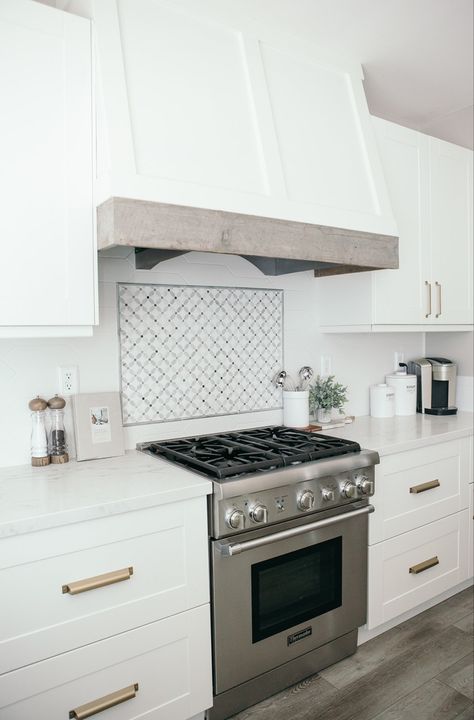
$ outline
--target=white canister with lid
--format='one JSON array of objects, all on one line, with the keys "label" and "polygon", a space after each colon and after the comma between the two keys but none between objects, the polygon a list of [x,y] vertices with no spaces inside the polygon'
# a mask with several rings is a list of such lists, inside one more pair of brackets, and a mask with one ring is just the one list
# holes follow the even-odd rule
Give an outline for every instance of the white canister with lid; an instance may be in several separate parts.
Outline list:
[{"label": "white canister with lid", "polygon": [[408,416],[416,414],[416,408],[417,380],[416,375],[407,373],[404,371],[398,371],[386,376],[386,383],[395,389],[395,415],[400,416]]},{"label": "white canister with lid", "polygon": [[370,412],[371,416],[380,418],[393,417],[395,413],[395,389],[385,383],[379,383],[370,387]]}]

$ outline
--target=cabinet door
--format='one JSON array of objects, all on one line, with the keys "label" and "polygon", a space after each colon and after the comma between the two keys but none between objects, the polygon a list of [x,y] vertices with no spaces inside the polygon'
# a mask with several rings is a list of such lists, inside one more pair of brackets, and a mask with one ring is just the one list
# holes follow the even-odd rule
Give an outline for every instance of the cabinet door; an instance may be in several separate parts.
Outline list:
[{"label": "cabinet door", "polygon": [[472,185],[472,151],[434,138],[430,138],[430,217],[432,250],[431,255],[433,290],[433,302],[434,320],[439,323],[461,324],[473,322],[472,270],[473,260],[472,215],[473,190]]},{"label": "cabinet door", "polygon": [[399,269],[374,272],[374,322],[378,324],[416,324],[426,322],[426,316],[429,312],[429,267],[428,260],[426,212],[427,208],[427,152],[428,138],[419,133],[389,122],[374,117],[375,128],[389,195],[399,232]]},{"label": "cabinet door", "polygon": [[89,21],[28,0],[2,0],[0,7],[0,90],[2,101],[0,117],[0,190],[2,202],[0,217],[0,235],[2,239],[2,279],[0,285],[0,334],[4,335],[5,326],[91,326],[95,320],[95,258],[92,190],[92,97],[91,74],[91,29]]}]

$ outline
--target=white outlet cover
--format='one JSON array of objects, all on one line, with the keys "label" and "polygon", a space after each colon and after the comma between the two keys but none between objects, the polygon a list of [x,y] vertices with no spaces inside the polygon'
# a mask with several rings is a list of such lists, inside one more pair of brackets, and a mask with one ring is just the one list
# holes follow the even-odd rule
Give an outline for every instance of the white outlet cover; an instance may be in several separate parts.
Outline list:
[{"label": "white outlet cover", "polygon": [[60,366],[58,369],[59,383],[60,393],[63,395],[73,395],[79,393],[79,375],[77,366]]}]

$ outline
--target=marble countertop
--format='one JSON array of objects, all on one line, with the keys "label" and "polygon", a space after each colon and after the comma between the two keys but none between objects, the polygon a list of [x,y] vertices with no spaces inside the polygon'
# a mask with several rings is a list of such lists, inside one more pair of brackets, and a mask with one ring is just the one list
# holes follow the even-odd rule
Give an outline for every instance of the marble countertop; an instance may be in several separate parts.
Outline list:
[{"label": "marble countertop", "polygon": [[364,448],[375,450],[383,456],[472,435],[474,415],[468,412],[460,412],[454,416],[434,416],[417,414],[413,416],[388,418],[374,418],[369,416],[357,417],[354,422],[330,431],[321,431],[325,434],[356,441]]},{"label": "marble countertop", "polygon": [[44,468],[27,466],[0,468],[0,538],[44,529],[201,496],[212,492],[212,483],[203,477],[160,459],[135,451],[129,451],[124,456],[107,459],[79,462],[73,461],[64,465],[50,465]]}]

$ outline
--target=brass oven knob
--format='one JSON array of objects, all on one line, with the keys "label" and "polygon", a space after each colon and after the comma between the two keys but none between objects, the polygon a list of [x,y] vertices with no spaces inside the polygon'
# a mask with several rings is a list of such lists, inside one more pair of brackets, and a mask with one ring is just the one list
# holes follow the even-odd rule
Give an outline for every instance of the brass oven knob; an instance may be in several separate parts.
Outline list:
[{"label": "brass oven knob", "polygon": [[268,510],[264,505],[260,503],[256,503],[256,504],[250,507],[249,512],[250,519],[255,523],[266,523],[268,520]]},{"label": "brass oven knob", "polygon": [[245,522],[245,517],[244,512],[238,509],[234,509],[227,512],[225,519],[225,522],[228,527],[232,529],[243,529]]},{"label": "brass oven knob", "polygon": [[314,493],[310,490],[306,490],[301,493],[298,497],[297,502],[297,506],[300,510],[307,511],[311,510],[313,506],[315,501],[314,497]]}]

